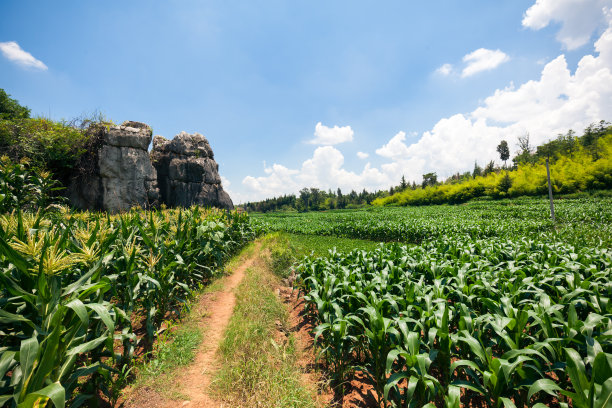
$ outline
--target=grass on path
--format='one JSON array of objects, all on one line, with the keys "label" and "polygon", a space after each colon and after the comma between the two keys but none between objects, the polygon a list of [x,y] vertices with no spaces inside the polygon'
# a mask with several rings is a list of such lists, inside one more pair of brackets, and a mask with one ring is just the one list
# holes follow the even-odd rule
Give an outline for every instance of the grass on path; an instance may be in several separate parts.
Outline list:
[{"label": "grass on path", "polygon": [[236,292],[237,303],[223,341],[220,347],[222,366],[213,381],[213,387],[219,397],[233,407],[316,407],[313,390],[308,390],[301,382],[301,377],[296,361],[295,336],[286,330],[288,314],[287,310],[275,293],[280,279],[270,271],[266,257],[277,243],[265,237],[262,247],[263,259],[247,270],[245,277]]}]

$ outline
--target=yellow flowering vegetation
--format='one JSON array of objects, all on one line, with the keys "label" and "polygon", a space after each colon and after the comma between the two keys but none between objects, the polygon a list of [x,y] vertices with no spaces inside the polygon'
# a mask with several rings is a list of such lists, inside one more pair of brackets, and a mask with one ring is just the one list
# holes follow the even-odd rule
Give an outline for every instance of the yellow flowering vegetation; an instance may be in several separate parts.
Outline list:
[{"label": "yellow flowering vegetation", "polygon": [[[420,205],[450,203],[460,203],[476,197],[488,196],[498,198],[541,195],[547,193],[547,180],[545,162],[543,158],[534,163],[521,163],[515,170],[503,170],[472,178],[456,184],[444,184],[414,189],[408,189],[392,195],[374,200],[373,205]],[[607,134],[597,141],[597,154],[578,145],[571,155],[559,155],[550,166],[552,187],[554,193],[565,194],[587,191],[612,188],[612,134]]]}]

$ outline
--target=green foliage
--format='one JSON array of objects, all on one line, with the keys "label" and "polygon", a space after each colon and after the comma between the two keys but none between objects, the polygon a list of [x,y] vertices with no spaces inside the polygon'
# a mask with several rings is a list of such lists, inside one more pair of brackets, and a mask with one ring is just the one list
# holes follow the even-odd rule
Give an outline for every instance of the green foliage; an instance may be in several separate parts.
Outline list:
[{"label": "green foliage", "polygon": [[29,118],[30,113],[30,109],[26,107],[19,104],[18,101],[10,97],[5,91],[6,90],[0,88],[0,120],[4,120],[19,119]]},{"label": "green foliage", "polygon": [[64,200],[55,193],[61,189],[56,181],[49,172],[30,166],[28,162],[24,160],[20,163],[14,163],[7,157],[5,156],[0,158],[0,213],[7,213],[15,210],[32,211],[44,210],[48,209],[51,204],[61,204]]},{"label": "green foliage", "polygon": [[277,276],[285,278],[291,273],[290,268],[296,260],[295,253],[295,249],[287,238],[287,237],[277,233],[269,234],[265,237],[262,250],[269,252],[266,261],[268,268]]},{"label": "green foliage", "polygon": [[315,323],[314,335],[317,352],[325,358],[337,383],[348,380],[352,370],[363,370],[371,379],[380,402],[387,406],[484,406],[496,408],[518,406],[567,406],[594,407],[609,404],[612,391],[612,342],[609,333],[611,327],[610,270],[612,255],[607,247],[574,246],[552,240],[512,239],[474,239],[461,234],[452,234],[412,247],[392,245],[369,251],[357,250],[347,254],[331,252],[324,258],[306,257],[297,268],[297,285],[304,296],[307,312]]},{"label": "green foliage", "polygon": [[[259,202],[251,202],[244,205],[244,209],[248,211],[260,212],[295,211],[305,212],[310,211],[324,211],[336,209],[353,208],[358,208],[370,204],[375,198],[384,196],[387,192],[381,191],[373,193],[368,192],[364,189],[360,194],[353,190],[348,194],[343,194],[340,188],[336,192],[320,190],[316,188],[305,188],[300,191],[299,197],[292,195],[287,195],[264,200]],[[408,186],[404,179],[398,188],[404,185]]]},{"label": "green foliage", "polygon": [[[534,236],[554,234],[566,240],[591,240],[612,243],[612,198],[601,194],[601,197],[582,197],[554,201],[558,224],[552,225],[549,216],[549,204],[547,200],[534,198],[474,201],[458,206],[378,207],[356,210],[342,210],[314,213],[271,213],[252,216],[253,222],[265,229],[307,235],[300,239],[306,241],[324,241],[323,236],[364,239],[382,242],[394,241],[416,243],[450,234],[468,235],[473,238],[500,237],[516,238],[527,235]],[[333,246],[333,238],[326,240]]]},{"label": "green foliage", "polygon": [[[0,216],[0,385],[0,402],[9,407],[43,405],[50,399],[56,407],[64,407],[64,400],[76,406],[102,391],[112,402],[117,396],[113,383],[128,371],[138,339],[134,334],[133,322],[143,321],[149,343],[158,332],[167,313],[178,314],[194,289],[210,280],[226,259],[254,235],[246,215],[194,209],[147,212],[135,211],[115,216],[87,213],[16,214]],[[89,376],[87,383],[79,387],[79,378]]]},{"label": "green foliage", "polygon": [[437,177],[436,173],[428,173],[423,175],[422,188],[424,188],[428,186],[435,186],[437,183]]},{"label": "green foliage", "polygon": [[[516,170],[491,173],[453,184],[449,183],[412,190],[407,190],[387,197],[375,199],[373,205],[388,205],[392,204],[407,205],[451,204],[462,203],[475,198],[485,196],[497,198],[542,195],[547,192],[546,170],[543,157],[533,163],[527,162],[520,164]],[[577,144],[571,155],[559,155],[551,165],[551,178],[554,194],[566,194],[589,190],[608,189],[612,188],[612,134],[608,134],[597,139],[595,144],[596,148],[588,149]],[[596,157],[592,153],[593,149],[599,153]]]},{"label": "green foliage", "polygon": [[0,151],[12,159],[18,161],[26,157],[34,166],[48,170],[61,180],[66,180],[82,155],[86,150],[88,136],[85,131],[71,126],[69,124],[42,118],[28,119],[0,120]]}]

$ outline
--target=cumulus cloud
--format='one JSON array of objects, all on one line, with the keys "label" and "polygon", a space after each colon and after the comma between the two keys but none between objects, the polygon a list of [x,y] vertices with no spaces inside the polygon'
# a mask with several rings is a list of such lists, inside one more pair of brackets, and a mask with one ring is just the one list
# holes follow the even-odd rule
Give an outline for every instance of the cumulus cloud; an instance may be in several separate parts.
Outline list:
[{"label": "cumulus cloud", "polygon": [[261,177],[248,176],[244,178],[242,184],[248,191],[247,195],[250,200],[254,200],[286,194],[295,193],[304,187],[314,187],[326,190],[340,188],[345,191],[366,189],[373,190],[377,189],[382,185],[394,183],[381,170],[372,167],[370,163],[366,164],[360,172],[347,171],[344,167],[344,156],[339,150],[332,146],[320,146],[315,149],[312,157],[303,162],[300,169],[289,169],[281,165],[276,164],[271,167],[265,168],[266,175]]},{"label": "cumulus cloud", "polygon": [[491,70],[496,68],[503,63],[510,60],[509,56],[500,50],[491,50],[483,48],[480,48],[464,56],[463,60],[466,64],[461,75],[463,77],[468,77],[483,71]]},{"label": "cumulus cloud", "polygon": [[436,70],[436,73],[441,74],[439,75],[447,76],[451,74],[453,68],[451,64],[447,63],[445,63]]},{"label": "cumulus cloud", "polygon": [[400,131],[386,144],[380,148],[376,150],[377,154],[383,157],[391,159],[397,159],[406,156],[408,153],[408,149],[404,142],[406,138],[406,132]]},{"label": "cumulus cloud", "polygon": [[612,6],[612,0],[537,0],[525,13],[522,23],[523,26],[531,29],[538,30],[547,26],[552,22],[559,22],[561,26],[556,38],[569,50],[575,49],[588,43],[593,32],[600,27],[605,21],[605,16],[603,10],[607,7]]},{"label": "cumulus cloud", "polygon": [[0,42],[0,50],[5,58],[21,66],[31,68],[42,70],[47,70],[48,68],[43,62],[37,59],[28,52],[22,49],[17,42],[11,41],[7,42]]},{"label": "cumulus cloud", "polygon": [[322,145],[334,145],[346,142],[352,141],[354,133],[350,126],[346,126],[342,127],[335,126],[331,128],[324,125],[320,122],[318,122],[315,127],[314,137],[309,143],[313,144]]},{"label": "cumulus cloud", "polygon": [[358,158],[364,160],[362,159],[367,159],[369,156],[369,154],[364,152],[359,151],[358,153],[357,151],[357,154]]},{"label": "cumulus cloud", "polygon": [[496,147],[501,140],[507,140],[512,151],[516,147],[517,138],[528,133],[533,144],[540,144],[570,129],[580,131],[590,124],[609,117],[612,107],[612,15],[609,15],[607,28],[595,43],[595,54],[582,56],[574,73],[569,69],[565,56],[561,55],[545,64],[538,79],[532,80],[518,86],[511,85],[486,98],[480,107],[467,114],[458,114],[439,120],[432,129],[423,133],[416,143],[408,143],[405,131],[399,131],[377,150],[375,154],[387,160],[377,168],[367,163],[359,173],[344,169],[344,157],[340,151],[331,146],[318,147],[310,158],[304,162],[300,168],[291,169],[276,164],[265,169],[266,175],[262,177],[247,177],[242,181],[251,200],[287,193],[295,193],[304,187],[316,187],[326,189],[340,187],[344,190],[385,189],[392,185],[397,185],[403,174],[409,180],[420,181],[423,173],[434,171],[442,178],[447,177],[458,171],[472,170],[474,161],[482,165],[492,159],[498,159]]}]

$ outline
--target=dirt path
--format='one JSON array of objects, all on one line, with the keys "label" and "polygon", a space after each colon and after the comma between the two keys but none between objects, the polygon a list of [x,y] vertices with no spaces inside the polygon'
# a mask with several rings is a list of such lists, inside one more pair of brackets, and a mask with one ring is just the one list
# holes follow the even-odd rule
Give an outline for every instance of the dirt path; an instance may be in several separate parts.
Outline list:
[{"label": "dirt path", "polygon": [[215,371],[220,367],[216,357],[218,349],[233,312],[236,301],[235,290],[245,276],[245,271],[252,266],[259,251],[259,245],[249,257],[245,259],[234,269],[232,274],[224,278],[222,289],[216,292],[211,296],[206,296],[195,306],[196,310],[205,311],[204,315],[199,321],[197,325],[204,333],[204,338],[196,353],[195,359],[193,363],[176,374],[173,387],[177,394],[182,396],[183,400],[168,400],[156,392],[147,392],[141,393],[127,405],[128,407],[173,408],[177,407],[198,408],[213,408],[227,406],[209,395],[208,389]]},{"label": "dirt path", "polygon": [[171,401],[163,407],[172,408],[178,406],[198,408],[220,407],[224,405],[208,395],[208,389],[213,374],[218,367],[216,355],[224,334],[233,312],[236,301],[234,290],[244,278],[245,272],[254,262],[254,258],[250,257],[235,269],[232,275],[228,276],[221,291],[216,293],[213,301],[206,306],[209,316],[201,321],[205,334],[205,338],[198,351],[194,362],[177,376],[177,388],[189,399],[179,403]]}]

